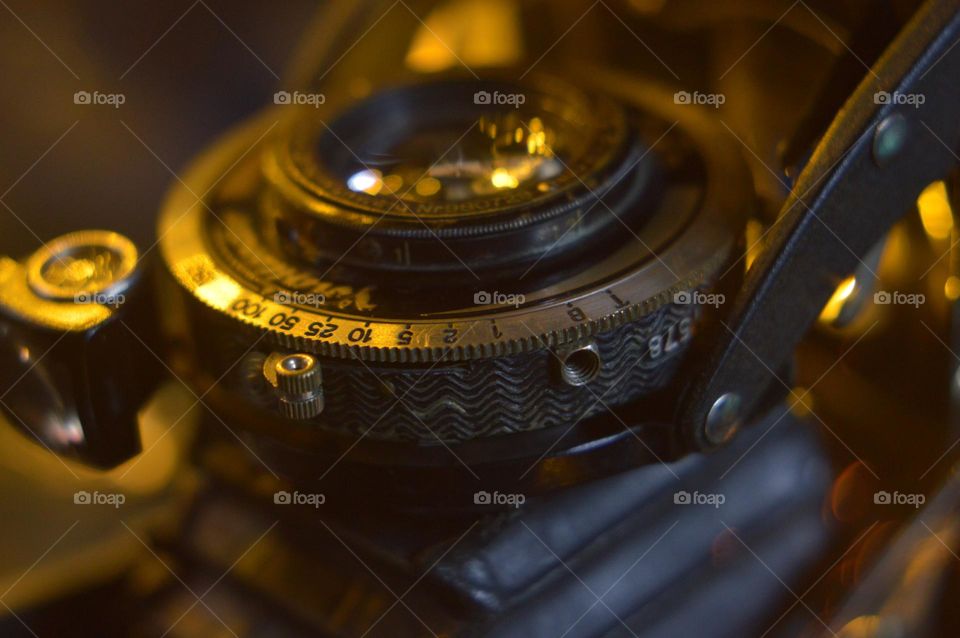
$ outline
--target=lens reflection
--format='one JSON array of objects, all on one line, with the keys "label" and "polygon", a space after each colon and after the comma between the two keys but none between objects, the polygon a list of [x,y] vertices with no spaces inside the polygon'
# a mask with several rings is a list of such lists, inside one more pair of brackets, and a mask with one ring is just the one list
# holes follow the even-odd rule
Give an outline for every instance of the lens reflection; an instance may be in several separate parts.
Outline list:
[{"label": "lens reflection", "polygon": [[455,214],[460,215],[503,210],[506,205],[527,206],[546,201],[583,183],[615,161],[625,138],[622,115],[614,105],[597,100],[553,79],[524,87],[503,83],[450,80],[393,88],[350,106],[309,133],[309,118],[303,119],[305,130],[297,133],[290,152],[292,161],[309,186],[349,205],[403,213],[397,201],[415,206],[417,215]]},{"label": "lens reflection", "polygon": [[368,146],[354,164],[345,166],[347,188],[374,196],[383,195],[415,201],[441,201],[456,202],[489,195],[505,190],[529,187],[545,192],[549,189],[549,182],[564,171],[564,161],[558,154],[558,125],[548,125],[541,116],[528,116],[517,113],[500,113],[480,116],[469,128],[464,129],[449,125],[417,130],[405,137],[386,130]]}]

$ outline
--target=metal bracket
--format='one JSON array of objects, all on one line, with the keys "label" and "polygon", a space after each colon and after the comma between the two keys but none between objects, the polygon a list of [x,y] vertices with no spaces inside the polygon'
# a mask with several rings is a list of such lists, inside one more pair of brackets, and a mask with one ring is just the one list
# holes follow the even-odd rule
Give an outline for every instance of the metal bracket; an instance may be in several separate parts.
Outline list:
[{"label": "metal bracket", "polygon": [[[960,30],[960,0],[934,0],[925,4],[883,55],[837,115],[805,167],[771,231],[765,249],[753,265],[726,318],[717,324],[705,364],[680,398],[678,418],[688,443],[700,451],[718,446],[717,438],[708,436],[708,414],[721,397],[737,396],[741,420],[753,413],[768,386],[787,361],[841,280],[850,275],[887,231],[909,209],[924,186],[945,175],[958,161],[960,146],[960,47],[955,48]],[[922,104],[898,96],[925,96]]]}]

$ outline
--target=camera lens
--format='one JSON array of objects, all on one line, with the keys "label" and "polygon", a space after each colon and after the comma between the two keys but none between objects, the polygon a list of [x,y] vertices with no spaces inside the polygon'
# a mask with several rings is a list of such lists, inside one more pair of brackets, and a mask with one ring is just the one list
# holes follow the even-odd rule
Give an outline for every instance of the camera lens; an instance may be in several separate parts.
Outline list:
[{"label": "camera lens", "polygon": [[[362,463],[449,466],[450,458],[438,441],[483,458],[542,457],[547,451],[518,442],[513,435],[554,443],[548,431],[580,423],[623,430],[619,422],[601,425],[606,409],[640,401],[668,388],[695,334],[702,296],[690,293],[711,283],[729,262],[749,201],[750,183],[743,165],[727,156],[725,132],[697,111],[676,105],[670,92],[610,85],[583,76],[572,83],[533,73],[522,82],[438,76],[391,84],[360,96],[331,96],[321,104],[277,105],[282,121],[266,140],[257,141],[278,112],[238,130],[201,161],[168,200],[159,231],[164,258],[190,312],[183,339],[199,367],[221,380],[222,408],[272,445],[279,439],[306,456],[348,446]],[[298,352],[315,358],[320,370],[310,409],[295,413],[313,429],[289,429],[279,417],[291,418],[276,380],[263,377],[269,361]],[[403,445],[404,454],[383,453],[379,445]],[[208,208],[195,205],[195,193],[208,193]]]},{"label": "camera lens", "polygon": [[[381,270],[453,271],[525,268],[542,257],[547,247],[554,246],[548,257],[572,257],[619,223],[603,209],[612,208],[632,224],[642,208],[637,200],[654,163],[637,161],[641,153],[631,135],[624,110],[611,101],[586,94],[552,79],[521,86],[507,83],[443,80],[386,90],[355,105],[328,124],[321,115],[306,109],[283,142],[274,147],[274,170],[268,174],[282,195],[268,201],[264,213],[275,222],[285,249],[311,263],[338,262]],[[343,246],[356,243],[357,248],[344,255]]]}]

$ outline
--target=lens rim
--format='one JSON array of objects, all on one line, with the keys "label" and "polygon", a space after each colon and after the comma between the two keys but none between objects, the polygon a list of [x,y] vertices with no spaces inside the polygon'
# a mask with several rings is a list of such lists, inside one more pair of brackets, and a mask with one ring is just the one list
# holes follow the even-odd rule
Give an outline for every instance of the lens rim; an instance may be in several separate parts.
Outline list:
[{"label": "lens rim", "polygon": [[[369,361],[426,363],[484,359],[574,342],[640,318],[671,302],[674,293],[703,283],[719,272],[742,237],[743,223],[753,203],[748,173],[740,156],[731,156],[729,135],[705,113],[674,104],[670,90],[634,86],[624,97],[661,120],[665,130],[682,131],[706,167],[704,191],[693,218],[678,217],[678,202],[666,202],[644,227],[644,242],[656,252],[608,273],[602,280],[554,281],[541,288],[534,303],[518,307],[461,308],[432,314],[410,313],[404,318],[383,316],[373,278],[366,287],[345,280],[342,269],[318,271],[328,303],[320,307],[295,307],[272,300],[280,285],[275,275],[287,273],[301,282],[310,269],[267,253],[257,254],[240,245],[251,267],[243,273],[221,254],[212,251],[209,229],[235,218],[251,221],[243,210],[258,205],[261,185],[249,185],[251,191],[225,200],[221,193],[208,195],[208,205],[221,209],[216,220],[192,196],[220,180],[239,155],[258,153],[249,147],[275,120],[276,112],[269,112],[245,126],[201,158],[185,179],[190,188],[175,186],[164,208],[158,234],[165,263],[188,296],[236,322],[267,334],[269,341],[323,356]],[[298,315],[296,326],[271,324],[277,316]],[[311,328],[335,323],[336,331]],[[222,180],[226,190],[232,184],[229,177]],[[236,165],[237,174],[251,168]],[[250,227],[251,237],[263,229]],[[249,305],[257,305],[258,313],[249,312]],[[247,309],[236,306],[248,301]]]},{"label": "lens rim", "polygon": [[[539,77],[522,86],[500,80],[468,81],[458,77],[437,77],[426,83],[403,84],[383,89],[381,94],[352,105],[330,105],[327,111],[300,109],[297,117],[277,133],[265,160],[264,171],[268,181],[294,205],[331,224],[368,228],[375,224],[379,232],[416,236],[425,234],[422,219],[434,223],[431,231],[442,237],[467,232],[486,232],[484,226],[533,224],[560,211],[551,206],[569,193],[600,185],[604,174],[614,170],[629,137],[626,115],[619,105],[598,95],[584,93],[555,78]],[[373,196],[345,188],[342,177],[329,172],[318,158],[317,147],[320,137],[329,136],[344,146],[343,153],[353,154],[347,136],[334,132],[345,120],[353,126],[397,109],[419,113],[418,117],[451,117],[449,111],[468,121],[495,111],[472,103],[473,95],[479,88],[488,92],[509,91],[523,93],[531,104],[523,107],[535,114],[538,106],[554,113],[566,110],[582,121],[579,131],[569,131],[584,137],[583,150],[576,158],[569,158],[561,179],[551,182],[551,191],[533,194],[527,189],[514,189],[458,202],[422,202],[405,200],[398,206],[395,197]],[[531,213],[520,218],[515,215],[519,209]]]}]

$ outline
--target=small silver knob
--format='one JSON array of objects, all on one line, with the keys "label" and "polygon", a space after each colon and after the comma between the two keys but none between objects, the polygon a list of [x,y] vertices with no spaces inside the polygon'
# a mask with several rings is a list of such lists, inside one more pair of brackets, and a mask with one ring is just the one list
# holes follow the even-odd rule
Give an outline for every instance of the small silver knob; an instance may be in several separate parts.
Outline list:
[{"label": "small silver knob", "polygon": [[314,418],[322,412],[324,405],[321,368],[316,358],[309,354],[298,353],[281,356],[275,363],[275,370],[281,410],[287,418],[301,420]]}]

